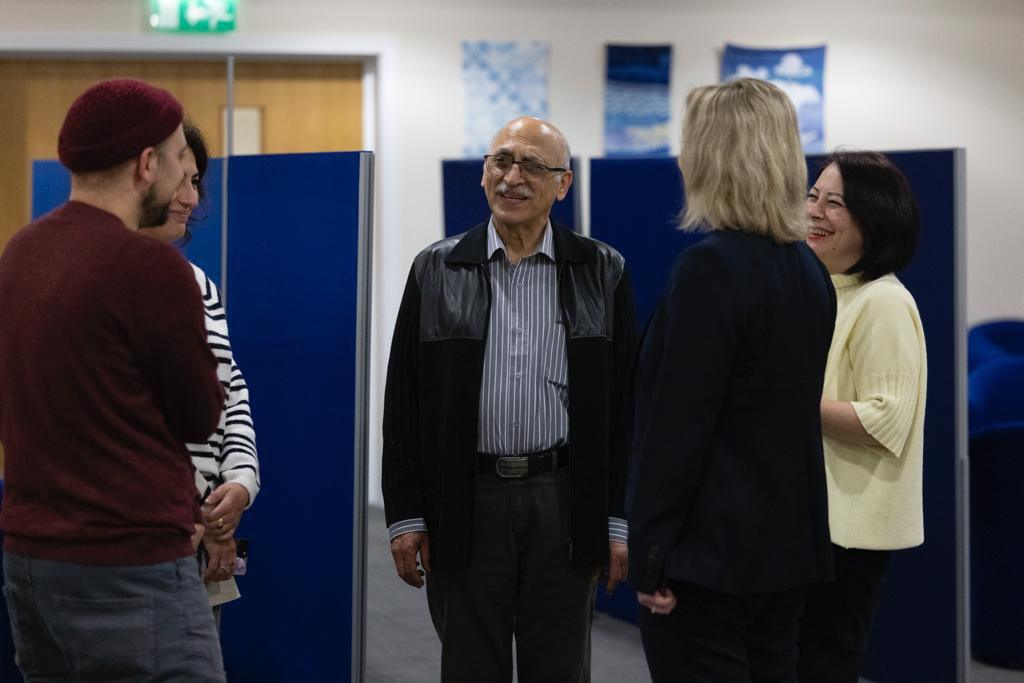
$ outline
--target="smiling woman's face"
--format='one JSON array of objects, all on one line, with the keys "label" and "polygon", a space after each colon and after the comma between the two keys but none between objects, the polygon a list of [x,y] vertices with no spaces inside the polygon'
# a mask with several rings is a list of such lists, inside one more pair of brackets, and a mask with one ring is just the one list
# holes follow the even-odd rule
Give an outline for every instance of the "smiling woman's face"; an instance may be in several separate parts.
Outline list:
[{"label": "smiling woman's face", "polygon": [[165,242],[172,242],[183,237],[185,233],[189,216],[198,204],[199,199],[198,188],[200,180],[195,157],[191,149],[186,149],[182,163],[185,173],[171,203],[168,221],[163,225],[158,227],[146,229],[143,233]]},{"label": "smiling woman's face", "polygon": [[805,205],[807,216],[811,224],[807,242],[831,274],[845,273],[860,260],[864,253],[863,238],[859,227],[846,207],[843,191],[843,181],[837,167],[833,164],[825,168],[808,194]]}]

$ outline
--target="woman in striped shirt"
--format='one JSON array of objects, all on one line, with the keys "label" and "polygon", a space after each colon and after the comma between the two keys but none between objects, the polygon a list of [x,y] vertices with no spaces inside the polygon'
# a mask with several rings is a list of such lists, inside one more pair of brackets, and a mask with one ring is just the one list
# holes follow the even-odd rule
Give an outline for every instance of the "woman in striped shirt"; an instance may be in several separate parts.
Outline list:
[{"label": "woman in striped shirt", "polygon": [[[209,559],[204,576],[214,606],[239,597],[233,578],[237,548],[234,536],[242,514],[252,503],[260,488],[258,459],[246,383],[232,356],[225,313],[217,287],[197,265],[191,264],[204,301],[207,341],[218,362],[217,372],[227,396],[218,427],[205,443],[186,444],[195,466],[197,488],[204,501],[203,512],[206,529],[203,543]],[[200,131],[187,121],[184,128],[188,149],[184,163],[187,174],[172,201],[167,221],[160,227],[146,229],[146,234],[168,243],[187,244],[190,235],[188,229],[194,210],[206,196],[202,181],[208,164],[208,152]]]}]

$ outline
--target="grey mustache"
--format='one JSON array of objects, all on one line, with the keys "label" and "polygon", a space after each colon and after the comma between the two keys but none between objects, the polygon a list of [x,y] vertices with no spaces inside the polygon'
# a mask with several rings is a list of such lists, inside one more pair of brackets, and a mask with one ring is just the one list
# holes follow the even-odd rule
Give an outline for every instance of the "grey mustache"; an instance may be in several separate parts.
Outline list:
[{"label": "grey mustache", "polygon": [[506,181],[501,181],[495,189],[498,193],[520,198],[533,198],[533,192],[525,187],[511,188]]}]

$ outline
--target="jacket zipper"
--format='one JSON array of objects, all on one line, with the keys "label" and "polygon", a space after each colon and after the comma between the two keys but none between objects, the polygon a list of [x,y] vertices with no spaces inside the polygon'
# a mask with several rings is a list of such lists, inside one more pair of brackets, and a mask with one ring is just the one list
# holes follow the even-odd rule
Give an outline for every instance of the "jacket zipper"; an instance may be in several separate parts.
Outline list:
[{"label": "jacket zipper", "polygon": [[[487,302],[486,319],[483,338],[485,347],[484,354],[486,354],[486,344],[489,337],[490,317],[493,295],[490,279],[490,275],[486,264],[476,264],[478,271],[482,274],[485,285],[485,290],[487,294]],[[479,395],[478,393],[477,406],[477,443],[479,443],[480,420],[479,403]],[[482,386],[484,367],[486,363],[486,357],[481,365],[481,375],[478,382],[478,387]],[[472,488],[472,494],[475,499],[475,484]],[[475,468],[475,458],[473,461]]]},{"label": "jacket zipper", "polygon": [[[568,528],[567,551],[569,561],[573,561],[574,549],[574,542],[572,537],[574,516],[573,511],[573,479],[574,459],[570,456],[568,467],[568,499],[566,503],[568,511]],[[557,286],[560,312],[562,316],[563,328],[565,336],[565,344],[567,357],[570,335],[566,318],[563,292],[564,272],[567,266],[564,262],[559,266],[557,277]],[[571,431],[571,418],[570,420],[570,433]]]}]

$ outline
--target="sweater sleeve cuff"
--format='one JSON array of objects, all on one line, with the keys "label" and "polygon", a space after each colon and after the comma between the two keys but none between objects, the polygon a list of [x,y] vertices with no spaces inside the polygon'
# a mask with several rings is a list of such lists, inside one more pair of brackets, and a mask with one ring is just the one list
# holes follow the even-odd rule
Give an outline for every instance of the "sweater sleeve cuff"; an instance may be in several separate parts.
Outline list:
[{"label": "sweater sleeve cuff", "polygon": [[628,544],[628,523],[625,519],[614,517],[609,517],[608,523],[609,527],[609,541],[616,542],[624,544]]},{"label": "sweater sleeve cuff", "polygon": [[414,518],[397,522],[388,528],[389,534],[389,542],[404,534],[415,532],[424,532],[428,531],[424,518]]},{"label": "sweater sleeve cuff", "polygon": [[853,407],[864,429],[873,437],[892,455],[897,457],[901,455],[912,426],[918,398],[916,378],[904,374],[888,373],[874,376],[862,382],[858,389],[859,394],[864,400],[852,402]]},{"label": "sweater sleeve cuff", "polygon": [[247,491],[249,495],[249,501],[245,509],[248,510],[254,502],[256,496],[259,492],[260,488],[255,475],[251,470],[246,469],[244,470],[230,470],[221,473],[226,483],[234,483],[243,486]]}]

